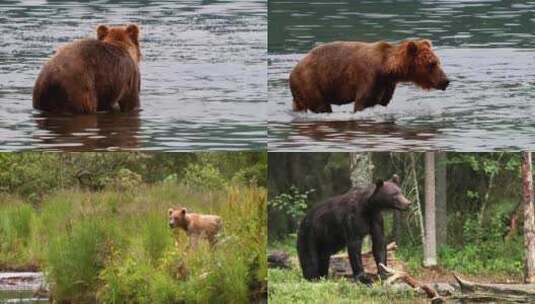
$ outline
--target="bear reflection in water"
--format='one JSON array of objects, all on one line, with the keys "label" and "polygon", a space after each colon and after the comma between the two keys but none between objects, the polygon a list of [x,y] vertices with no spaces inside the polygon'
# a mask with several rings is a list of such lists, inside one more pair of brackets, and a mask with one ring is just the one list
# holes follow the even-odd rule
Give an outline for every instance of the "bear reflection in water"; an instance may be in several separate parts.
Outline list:
[{"label": "bear reflection in water", "polygon": [[330,256],[347,246],[347,248],[354,279],[366,284],[371,284],[371,280],[364,271],[361,259],[361,251],[363,239],[367,234],[371,235],[373,256],[378,267],[380,276],[385,279],[386,275],[379,264],[387,265],[386,254],[387,250],[384,234],[383,219],[381,211],[387,209],[405,210],[410,207],[411,202],[401,193],[399,176],[395,175],[388,181],[379,180],[374,184],[357,187],[342,195],[334,197],[321,204],[314,206],[306,215],[299,226],[297,246],[298,255],[304,278],[308,280],[319,279],[328,275]]},{"label": "bear reflection in water", "polygon": [[[345,144],[353,142],[352,150],[358,150],[375,149],[378,144],[372,140],[367,140],[379,137],[393,139],[400,139],[404,147],[408,147],[416,141],[428,141],[442,134],[440,127],[426,126],[406,126],[399,124],[394,121],[377,121],[370,119],[357,119],[359,120],[336,121],[300,121],[290,124],[293,134],[303,137],[311,138],[317,141],[324,142],[342,143]],[[386,140],[383,142],[393,146],[392,140]]]},{"label": "bear reflection in water", "polygon": [[40,130],[32,133],[36,146],[41,149],[50,150],[75,151],[102,150],[133,149],[140,147],[140,122],[139,111],[127,113],[98,113],[92,114],[76,115],[49,113],[40,113],[34,114],[34,120],[37,126]]}]

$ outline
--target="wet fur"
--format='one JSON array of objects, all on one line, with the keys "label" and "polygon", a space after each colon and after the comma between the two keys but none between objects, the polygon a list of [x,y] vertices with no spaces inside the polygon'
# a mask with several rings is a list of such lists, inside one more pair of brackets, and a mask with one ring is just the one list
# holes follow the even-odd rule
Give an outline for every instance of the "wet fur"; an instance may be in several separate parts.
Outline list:
[{"label": "wet fur", "polygon": [[[334,42],[325,44],[312,49],[296,66],[290,74],[289,83],[293,98],[293,107],[295,111],[332,112],[331,104],[339,105],[354,102],[354,111],[358,111],[377,105],[387,106],[390,101],[399,82],[412,82],[423,88],[427,89],[441,85],[447,78],[440,68],[439,58],[431,51],[431,43],[427,40],[415,40],[413,41],[404,41],[397,45],[390,44],[385,42],[367,43],[363,42]],[[437,64],[437,70],[432,72],[427,71],[428,62]]]},{"label": "wet fur", "polygon": [[[104,40],[92,39],[78,40],[60,48],[52,59],[45,64],[38,77],[34,87],[33,96],[33,107],[40,110],[55,112],[92,113],[98,111],[109,111],[117,107],[124,112],[131,111],[139,107],[140,77],[138,62],[140,56],[137,38],[133,42],[124,37],[100,37]],[[109,34],[120,35],[120,28],[113,28],[108,30]],[[122,29],[123,35],[127,35],[126,30]],[[123,39],[123,41],[115,41],[111,38],[118,39]]]}]

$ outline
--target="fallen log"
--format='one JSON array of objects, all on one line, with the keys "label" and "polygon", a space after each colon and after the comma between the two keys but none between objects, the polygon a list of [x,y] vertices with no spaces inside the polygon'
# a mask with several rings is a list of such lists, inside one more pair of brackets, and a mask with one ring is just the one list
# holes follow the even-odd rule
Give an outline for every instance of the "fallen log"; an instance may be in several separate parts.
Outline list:
[{"label": "fallen log", "polygon": [[462,279],[457,274],[452,274],[458,283],[463,293],[473,293],[480,294],[487,297],[494,296],[497,298],[505,298],[514,301],[520,301],[524,299],[529,300],[532,302],[535,300],[535,284],[504,284],[482,283],[477,283]]},{"label": "fallen log", "polygon": [[494,294],[476,293],[471,294],[465,294],[455,295],[447,299],[457,302],[464,303],[533,303],[534,299],[527,296],[523,296],[505,295],[503,296]]},{"label": "fallen log", "polygon": [[[339,254],[330,257],[330,272],[332,276],[339,277],[352,277],[353,272],[352,271],[347,254]],[[377,273],[377,267],[371,250],[362,253],[361,255],[363,267],[365,272],[372,275]],[[398,248],[395,242],[392,242],[387,245],[387,264],[392,266],[398,269],[404,269],[404,265],[398,261],[395,257],[395,250]]]},{"label": "fallen log", "polygon": [[431,303],[435,304],[440,303],[445,303],[445,301],[431,286],[422,283],[418,281],[411,276],[407,272],[396,270],[386,266],[381,263],[378,266],[390,276],[383,282],[387,285],[392,285],[393,281],[399,280],[405,283],[413,288],[417,290],[420,289],[424,291],[427,297],[431,299]]},{"label": "fallen log", "polygon": [[274,251],[268,254],[268,267],[271,268],[281,268],[286,269],[290,268],[290,265],[289,254],[283,251]]}]

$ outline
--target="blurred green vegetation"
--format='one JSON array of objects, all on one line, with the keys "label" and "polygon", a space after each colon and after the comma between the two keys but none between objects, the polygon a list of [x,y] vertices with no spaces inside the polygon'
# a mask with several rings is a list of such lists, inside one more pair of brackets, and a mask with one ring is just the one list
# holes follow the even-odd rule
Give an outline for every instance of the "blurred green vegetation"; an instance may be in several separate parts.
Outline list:
[{"label": "blurred green vegetation", "polygon": [[81,189],[98,190],[121,187],[125,188],[134,187],[141,183],[154,183],[164,181],[171,181],[187,183],[202,183],[202,179],[206,178],[206,187],[219,187],[223,184],[230,182],[244,184],[266,185],[267,171],[267,152],[243,152],[221,153],[214,152],[196,153],[147,153],[125,152],[99,153],[94,152],[74,153],[48,153],[26,152],[24,153],[0,153],[0,194],[16,194],[25,199],[37,203],[48,193],[61,189]]}]

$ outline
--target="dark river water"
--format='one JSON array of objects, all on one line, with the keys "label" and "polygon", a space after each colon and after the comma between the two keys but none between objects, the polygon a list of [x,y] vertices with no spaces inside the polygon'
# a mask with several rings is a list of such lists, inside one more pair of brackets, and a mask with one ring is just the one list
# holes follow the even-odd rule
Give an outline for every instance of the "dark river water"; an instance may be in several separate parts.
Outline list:
[{"label": "dark river water", "polygon": [[[201,1],[188,0],[174,1],[95,1],[91,2],[65,1],[4,1],[0,5],[0,150],[42,149],[47,150],[116,150],[120,149],[177,151],[184,150],[212,150],[263,149],[266,145],[266,90],[267,5],[265,0]],[[135,114],[103,114],[76,116],[49,116],[32,109],[31,102],[32,88],[40,68],[58,46],[78,38],[94,37],[98,24],[124,24],[133,22],[141,26],[141,48],[143,60],[140,66],[142,80],[141,97],[142,112]]]},{"label": "dark river water", "polygon": [[[268,146],[270,150],[426,150],[437,149],[463,151],[515,150],[535,147],[535,13],[535,1],[304,1],[270,0],[269,4],[268,51],[268,99],[269,139]],[[423,91],[413,85],[399,85],[388,108],[377,107],[353,114],[353,105],[334,106],[331,114],[293,113],[291,109],[291,94],[288,87],[288,74],[298,61],[315,45],[335,40],[386,41],[395,42],[404,39],[417,37],[431,39],[451,82],[446,91]]]}]

